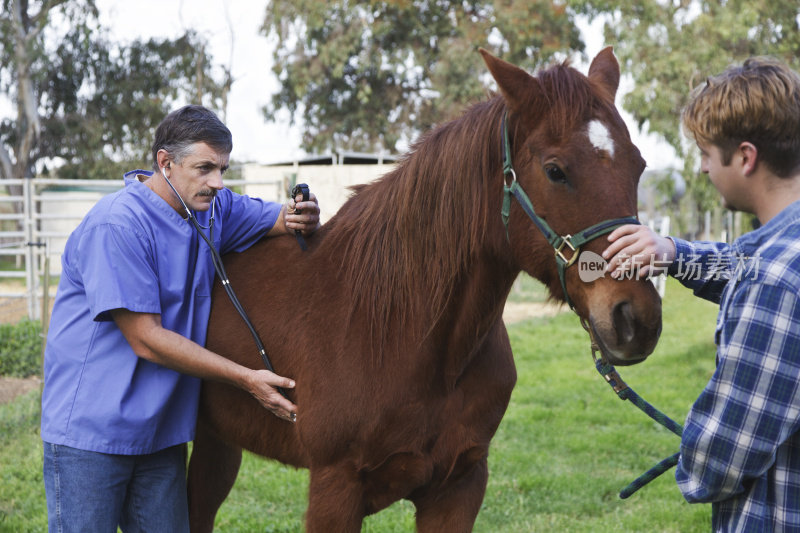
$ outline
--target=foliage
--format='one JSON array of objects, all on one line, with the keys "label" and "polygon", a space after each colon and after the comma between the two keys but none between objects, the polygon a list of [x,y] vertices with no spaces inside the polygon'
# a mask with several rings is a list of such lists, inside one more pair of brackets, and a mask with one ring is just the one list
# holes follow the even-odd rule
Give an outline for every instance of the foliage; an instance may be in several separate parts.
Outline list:
[{"label": "foliage", "polygon": [[413,0],[355,1],[277,0],[269,3],[262,31],[276,40],[273,69],[282,86],[265,109],[267,118],[274,118],[279,110],[288,109],[294,122],[302,116],[303,148],[309,152],[344,149],[361,151],[396,150],[400,141],[407,141],[436,124],[460,114],[468,103],[474,103],[486,93],[481,80],[486,70],[476,49],[481,46],[500,54],[510,62],[531,70],[556,55],[563,59],[571,51],[582,51],[584,47],[570,11],[562,3],[549,0],[529,0],[524,2],[494,1]]},{"label": "foliage", "polygon": [[113,40],[99,24],[94,0],[0,0],[0,90],[16,104],[16,115],[0,122],[0,177],[17,179],[32,176],[46,161],[57,167],[60,177],[105,178],[120,176],[120,169],[147,163],[153,128],[173,106],[189,102],[200,103],[216,109],[221,107],[231,82],[229,72],[217,73],[203,38],[191,31],[174,39],[133,40],[129,43]]},{"label": "foliage", "polygon": [[[57,170],[60,178],[115,178],[131,168],[150,168],[152,162],[149,150],[152,143],[153,129],[169,111],[188,101],[219,109],[221,105],[222,86],[215,81],[209,71],[211,60],[204,54],[205,40],[191,30],[174,40],[136,40],[126,45],[110,42],[104,37],[98,37],[91,43],[93,48],[87,56],[75,59],[90,59],[91,65],[85,65],[92,77],[86,82],[95,87],[94,92],[58,109],[48,109],[40,153],[44,157],[57,156],[67,162]],[[74,75],[68,69],[54,72],[53,77]],[[69,55],[80,53],[73,50],[62,53]]]},{"label": "foliage", "polygon": [[[618,491],[655,463],[677,451],[678,438],[649,419],[635,407],[620,401],[592,366],[587,336],[572,313],[566,312],[554,317],[535,319],[508,327],[518,371],[518,382],[511,399],[511,403],[490,448],[490,476],[486,496],[475,526],[475,532],[560,531],[594,533],[638,531],[697,533],[710,530],[710,505],[688,505],[679,493],[671,470],[624,501],[617,498]],[[712,372],[714,365],[713,329],[716,306],[695,297],[673,280],[668,280],[664,308],[664,329],[657,349],[644,364],[619,369],[625,381],[646,399],[680,423]],[[38,435],[38,396],[34,393],[0,408],[0,531],[45,531],[46,515],[41,475],[41,445]],[[308,473],[245,454],[238,480],[216,519],[217,529],[228,532],[302,532],[303,515],[307,501]],[[361,531],[381,533],[414,531],[414,507],[404,500],[367,519]]]},{"label": "foliage", "polygon": [[43,343],[41,326],[39,321],[24,319],[16,324],[0,324],[0,376],[25,377],[41,373],[42,367],[41,359]]},{"label": "foliage", "polygon": [[800,8],[796,0],[685,0],[677,1],[653,0],[583,0],[572,4],[578,9],[593,16],[606,15],[605,42],[613,43],[623,71],[633,76],[634,86],[623,98],[623,107],[632,114],[639,126],[663,137],[685,161],[684,175],[687,186],[687,198],[694,202],[696,212],[701,213],[717,205],[718,195],[707,179],[697,178],[697,153],[693,146],[682,136],[679,119],[691,88],[703,83],[707,77],[719,73],[732,63],[739,64],[749,56],[768,55],[775,57],[800,70]]}]

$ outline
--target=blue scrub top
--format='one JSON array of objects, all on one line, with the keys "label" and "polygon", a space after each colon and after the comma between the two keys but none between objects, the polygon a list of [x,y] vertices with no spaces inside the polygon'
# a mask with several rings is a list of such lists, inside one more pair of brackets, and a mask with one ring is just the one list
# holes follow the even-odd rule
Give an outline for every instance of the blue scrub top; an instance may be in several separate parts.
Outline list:
[{"label": "blue scrub top", "polygon": [[[125,173],[125,188],[98,201],[68,239],[62,258],[62,272],[49,329],[45,354],[41,431],[43,441],[91,451],[118,454],[147,454],[193,439],[201,380],[179,373],[136,356],[108,312],[121,307],[136,312],[160,314],[163,326],[200,344],[205,345],[215,273],[209,249],[191,224],[164,200],[137,179],[136,175],[152,175],[145,170]],[[276,222],[282,205],[247,197],[224,189],[218,193],[213,232],[215,245],[220,252],[243,251],[265,235]],[[210,211],[195,213],[200,224],[208,227]]]}]

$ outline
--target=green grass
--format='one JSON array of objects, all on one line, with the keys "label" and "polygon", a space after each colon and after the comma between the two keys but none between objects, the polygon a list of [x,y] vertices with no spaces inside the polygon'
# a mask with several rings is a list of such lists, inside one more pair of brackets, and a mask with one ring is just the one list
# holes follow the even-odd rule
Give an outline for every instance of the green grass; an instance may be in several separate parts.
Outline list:
[{"label": "green grass", "polygon": [[[555,317],[534,319],[508,328],[520,377],[508,411],[491,445],[489,485],[474,531],[488,533],[551,532],[704,532],[710,530],[710,506],[690,505],[684,501],[674,481],[673,469],[626,500],[619,500],[618,491],[658,461],[677,451],[679,439],[627,402],[621,402],[593,367],[587,336],[572,313],[564,313]],[[717,307],[694,298],[689,292],[670,280],[664,305],[664,330],[657,350],[644,364],[619,370],[626,382],[651,403],[680,423],[714,368],[713,325]],[[33,393],[0,408],[0,531],[42,531],[46,529],[44,494],[41,478],[41,446],[38,436],[38,395]],[[296,470],[246,454],[238,481],[217,517],[217,530],[224,532],[301,532],[308,482],[307,471]],[[414,530],[414,508],[407,502],[399,502],[365,521],[363,532],[406,532]]]},{"label": "green grass", "polygon": [[46,510],[42,472],[42,446],[38,431],[40,411],[39,402],[39,391],[27,394],[6,405],[0,405],[0,532],[16,533],[41,532],[47,530]]}]

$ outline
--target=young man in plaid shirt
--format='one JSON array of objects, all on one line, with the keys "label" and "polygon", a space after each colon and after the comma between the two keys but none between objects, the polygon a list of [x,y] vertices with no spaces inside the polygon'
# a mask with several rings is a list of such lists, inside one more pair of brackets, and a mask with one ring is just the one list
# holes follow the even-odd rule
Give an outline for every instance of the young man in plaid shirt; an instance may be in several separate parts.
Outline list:
[{"label": "young man in plaid shirt", "polygon": [[713,530],[729,532],[800,531],[800,273],[800,76],[782,64],[766,58],[752,58],[740,66],[732,67],[695,90],[681,120],[701,151],[701,170],[707,174],[728,208],[755,214],[761,226],[730,245],[662,237],[643,226],[623,226],[609,235],[610,247],[604,252],[612,277],[654,274],[663,259],[668,272],[699,296],[721,304],[716,326],[717,368],[687,416],[675,479],[688,502],[713,502]]}]

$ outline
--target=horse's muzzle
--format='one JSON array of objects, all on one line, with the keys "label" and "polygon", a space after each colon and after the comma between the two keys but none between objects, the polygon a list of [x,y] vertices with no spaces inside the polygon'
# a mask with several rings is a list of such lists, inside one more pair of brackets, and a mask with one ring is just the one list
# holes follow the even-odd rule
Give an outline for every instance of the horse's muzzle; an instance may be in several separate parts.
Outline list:
[{"label": "horse's muzzle", "polygon": [[643,361],[650,355],[655,348],[661,331],[660,308],[657,313],[648,312],[644,313],[637,312],[629,301],[622,301],[615,304],[610,311],[609,320],[596,320],[590,316],[590,325],[595,340],[604,358],[611,364],[622,366],[632,365]]}]

